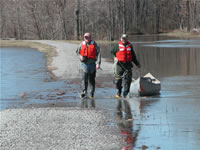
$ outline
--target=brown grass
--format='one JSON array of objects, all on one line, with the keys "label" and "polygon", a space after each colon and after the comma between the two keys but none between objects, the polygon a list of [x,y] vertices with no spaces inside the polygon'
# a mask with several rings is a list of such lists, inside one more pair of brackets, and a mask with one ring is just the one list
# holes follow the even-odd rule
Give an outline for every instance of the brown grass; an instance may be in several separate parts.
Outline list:
[{"label": "brown grass", "polygon": [[200,33],[185,32],[184,31],[176,30],[175,31],[161,34],[159,35],[173,36],[173,37],[188,38],[199,39],[200,37]]}]

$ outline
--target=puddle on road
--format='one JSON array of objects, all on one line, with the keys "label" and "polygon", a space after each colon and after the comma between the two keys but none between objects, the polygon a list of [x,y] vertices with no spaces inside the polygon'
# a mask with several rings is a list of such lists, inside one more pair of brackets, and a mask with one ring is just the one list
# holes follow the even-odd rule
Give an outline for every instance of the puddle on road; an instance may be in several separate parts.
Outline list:
[{"label": "puddle on road", "polygon": [[78,85],[72,84],[67,84],[67,81],[51,81],[49,74],[46,71],[46,62],[44,54],[34,49],[26,48],[1,48],[0,52],[1,54],[1,66],[0,68],[1,80],[0,105],[0,109],[3,109],[17,107],[21,107],[25,105],[41,104],[48,103],[54,104],[58,102],[62,103],[68,99],[72,101],[73,104],[75,99],[76,101],[77,89],[76,91]]}]

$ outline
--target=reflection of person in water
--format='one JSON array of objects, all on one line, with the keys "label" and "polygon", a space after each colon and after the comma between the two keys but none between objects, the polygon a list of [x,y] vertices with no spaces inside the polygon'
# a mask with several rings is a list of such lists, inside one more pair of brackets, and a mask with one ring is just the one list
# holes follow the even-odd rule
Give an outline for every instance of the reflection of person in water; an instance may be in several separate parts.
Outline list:
[{"label": "reflection of person in water", "polygon": [[[118,99],[117,108],[117,117],[118,125],[121,131],[121,134],[124,135],[125,135],[124,141],[125,141],[127,145],[122,148],[122,150],[130,150],[134,147],[136,139],[136,138],[138,134],[137,131],[135,134],[133,131],[133,117],[131,111],[130,105],[128,101],[124,99],[122,104],[122,100]],[[123,112],[124,110],[124,114],[123,116]]]},{"label": "reflection of person in water", "polygon": [[[82,99],[82,103],[81,103],[82,108],[95,108],[96,106],[95,106],[95,100],[94,99]],[[89,104],[90,103],[90,104]],[[90,106],[89,106],[90,105]]]}]

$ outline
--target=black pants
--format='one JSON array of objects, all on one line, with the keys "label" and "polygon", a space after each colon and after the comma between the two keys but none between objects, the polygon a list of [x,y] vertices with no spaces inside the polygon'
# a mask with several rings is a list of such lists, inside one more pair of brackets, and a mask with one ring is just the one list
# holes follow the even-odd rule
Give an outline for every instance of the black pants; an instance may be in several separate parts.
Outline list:
[{"label": "black pants", "polygon": [[88,89],[88,81],[90,85],[90,94],[93,95],[95,91],[95,83],[96,71],[95,71],[92,73],[87,73],[83,71],[82,72],[82,91],[87,93]]}]

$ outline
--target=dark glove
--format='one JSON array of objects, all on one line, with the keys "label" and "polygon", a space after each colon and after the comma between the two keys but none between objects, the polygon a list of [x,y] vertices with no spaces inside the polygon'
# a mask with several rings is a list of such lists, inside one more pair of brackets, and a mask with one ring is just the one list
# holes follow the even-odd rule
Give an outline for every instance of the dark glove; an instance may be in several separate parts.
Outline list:
[{"label": "dark glove", "polygon": [[142,68],[141,67],[140,63],[139,65],[137,65],[138,68]]}]

